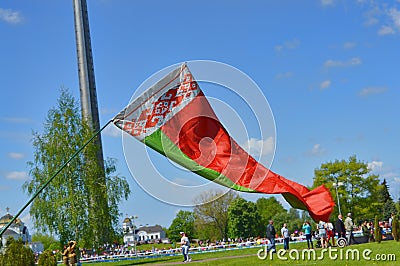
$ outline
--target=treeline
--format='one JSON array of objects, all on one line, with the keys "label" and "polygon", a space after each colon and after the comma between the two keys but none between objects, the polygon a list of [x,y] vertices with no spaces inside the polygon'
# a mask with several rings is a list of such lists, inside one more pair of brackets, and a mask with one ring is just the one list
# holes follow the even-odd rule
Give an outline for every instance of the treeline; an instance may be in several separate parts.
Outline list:
[{"label": "treeline", "polygon": [[205,192],[196,198],[197,206],[191,211],[179,211],[176,216],[171,225],[167,230],[167,235],[171,241],[175,242],[180,240],[179,231],[186,231],[192,239],[197,239],[214,241],[240,238],[245,239],[253,237],[265,237],[265,229],[270,219],[274,220],[276,226],[280,226],[287,222],[290,232],[301,229],[304,220],[311,220],[307,212],[300,212],[293,208],[286,210],[280,202],[275,197],[263,198],[259,198],[256,202],[250,201],[240,197],[238,193],[231,191],[225,193],[222,191],[215,190]]},{"label": "treeline", "polygon": [[[300,231],[305,220],[313,222],[306,211],[300,211],[293,208],[286,210],[283,206],[275,197],[259,198],[256,202],[248,201],[231,191],[225,193],[221,191],[208,191],[198,196],[195,200],[196,207],[191,211],[180,211],[167,230],[167,235],[171,241],[179,241],[179,231],[186,231],[191,238],[213,241],[217,240],[265,236],[265,228],[270,219],[274,220],[276,229],[280,229],[283,223],[287,223],[290,232]],[[400,198],[396,203],[389,192],[389,186],[384,178],[382,182],[377,174],[371,174],[372,170],[366,162],[359,161],[356,156],[350,156],[348,160],[340,160],[324,163],[314,171],[314,182],[312,188],[324,185],[330,190],[336,205],[330,218],[332,223],[336,221],[339,211],[345,215],[350,212],[357,224],[366,220],[371,222],[376,216],[382,221],[387,221],[392,213],[399,214],[400,206]]]}]

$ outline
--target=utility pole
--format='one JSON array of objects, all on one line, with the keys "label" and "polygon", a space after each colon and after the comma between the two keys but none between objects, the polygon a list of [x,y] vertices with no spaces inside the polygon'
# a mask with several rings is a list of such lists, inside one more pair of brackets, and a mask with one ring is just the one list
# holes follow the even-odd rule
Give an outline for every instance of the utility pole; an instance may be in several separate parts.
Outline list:
[{"label": "utility pole", "polygon": [[[81,104],[82,116],[95,133],[100,129],[99,115],[96,90],[93,60],[88,15],[86,0],[73,0],[77,54]],[[109,228],[111,228],[111,221],[104,215],[109,213],[106,191],[97,191],[90,194],[89,210],[93,213],[89,214],[92,223],[95,224],[93,233],[97,240],[98,244],[102,244],[109,241]],[[104,166],[104,161],[102,147],[101,136],[99,133],[93,142],[98,146],[97,155],[97,161],[103,173],[98,176],[92,177],[96,179],[94,183],[106,185]]]}]

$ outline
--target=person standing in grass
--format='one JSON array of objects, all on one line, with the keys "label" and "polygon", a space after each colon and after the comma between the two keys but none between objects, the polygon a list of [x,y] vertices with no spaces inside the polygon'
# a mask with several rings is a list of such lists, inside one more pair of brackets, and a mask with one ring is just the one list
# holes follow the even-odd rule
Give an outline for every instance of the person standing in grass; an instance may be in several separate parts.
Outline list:
[{"label": "person standing in grass", "polygon": [[281,234],[284,240],[284,248],[285,250],[289,250],[289,246],[290,236],[289,231],[287,227],[287,225],[288,224],[284,223],[282,228],[281,230]]},{"label": "person standing in grass", "polygon": [[334,227],[332,223],[328,222],[326,224],[327,241],[328,246],[330,245],[330,241],[332,238],[332,246],[335,246],[335,240],[334,235],[335,237]]},{"label": "person standing in grass", "polygon": [[321,243],[321,247],[323,248],[327,248],[327,238],[326,227],[326,223],[322,221],[320,221],[317,226],[318,230],[318,234],[320,238]]},{"label": "person standing in grass", "polygon": [[184,259],[183,263],[184,262],[190,262],[191,260],[191,259],[188,253],[189,253],[190,244],[189,239],[185,233],[186,232],[180,232],[181,237],[181,241],[180,243],[182,248],[182,252]]},{"label": "person standing in grass", "polygon": [[270,220],[269,223],[266,228],[266,236],[269,241],[270,245],[267,251],[272,251],[274,254],[276,251],[275,241],[276,231],[273,224],[274,224],[274,221],[272,220]]},{"label": "person standing in grass", "polygon": [[367,242],[369,242],[371,234],[370,228],[368,226],[368,222],[365,220],[362,225],[362,229],[363,235],[367,238]]},{"label": "person standing in grass", "polygon": [[354,235],[353,236],[354,224],[352,218],[352,214],[350,213],[348,213],[346,218],[344,222],[347,237],[348,245],[352,244],[352,239],[354,243],[355,242]]},{"label": "person standing in grass", "polygon": [[302,229],[304,230],[304,234],[305,234],[308,247],[308,249],[310,249],[310,245],[311,245],[311,249],[313,249],[312,235],[311,234],[312,229],[309,221],[305,221],[305,223],[303,225]]},{"label": "person standing in grass", "polygon": [[340,215],[339,213],[338,218],[335,225],[335,229],[338,234],[338,238],[344,237],[343,238],[347,237],[346,236],[345,227],[343,220],[343,218],[341,214]]}]

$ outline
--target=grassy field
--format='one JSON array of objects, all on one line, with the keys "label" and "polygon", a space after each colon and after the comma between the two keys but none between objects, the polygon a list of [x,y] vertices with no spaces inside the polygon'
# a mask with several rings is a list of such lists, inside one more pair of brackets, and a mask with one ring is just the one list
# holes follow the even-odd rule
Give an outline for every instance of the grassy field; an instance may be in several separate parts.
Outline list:
[{"label": "grassy field", "polygon": [[[310,253],[305,249],[306,243],[295,243],[291,244],[289,252],[283,254],[283,250],[279,251],[282,246],[278,246],[278,254],[274,254],[272,258],[268,255],[265,259],[259,259],[258,252],[261,258],[265,255],[261,247],[249,248],[245,248],[234,250],[207,253],[191,254],[192,260],[191,265],[250,265],[319,265],[365,265],[400,265],[400,242],[390,241],[383,241],[381,244],[373,243],[354,245],[343,249],[339,248],[334,248],[330,250],[315,249],[315,253]],[[89,264],[95,266],[115,266],[138,265],[165,265],[182,264],[182,256],[152,258],[103,263],[95,263]]]}]

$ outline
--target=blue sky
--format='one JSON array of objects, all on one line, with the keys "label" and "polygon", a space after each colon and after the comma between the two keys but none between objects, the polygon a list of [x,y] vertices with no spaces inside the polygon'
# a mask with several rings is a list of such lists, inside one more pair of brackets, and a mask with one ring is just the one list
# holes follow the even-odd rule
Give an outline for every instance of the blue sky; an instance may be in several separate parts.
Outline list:
[{"label": "blue sky", "polygon": [[[387,180],[393,198],[400,198],[399,119],[400,79],[398,73],[400,58],[400,1],[380,1],[366,0],[252,1],[246,4],[233,1],[162,1],[96,0],[88,2],[88,7],[101,123],[105,124],[127,104],[137,88],[149,77],[161,69],[180,62],[194,60],[211,60],[225,63],[243,71],[258,85],[267,99],[275,120],[276,134],[272,139],[262,139],[252,136],[251,145],[254,150],[262,143],[275,148],[271,169],[289,179],[311,186],[314,169],[326,162],[348,158],[352,155],[369,164],[374,172]],[[4,215],[8,206],[14,214],[29,200],[20,187],[28,177],[26,163],[33,160],[32,131],[41,132],[48,110],[55,105],[62,87],[68,88],[78,99],[79,90],[72,1],[30,1],[14,0],[0,2],[0,86],[1,90],[0,137],[0,215]],[[103,133],[104,156],[118,158],[118,172],[126,177],[132,188],[132,196],[120,206],[123,215],[138,215],[137,224],[159,224],[168,227],[180,208],[153,198],[136,183],[125,160],[121,134],[110,125]],[[206,94],[222,101],[227,91],[204,85],[203,89]],[[31,223],[27,209],[21,216],[23,221]],[[230,119],[227,113],[217,113],[222,121]],[[187,173],[175,178],[180,179],[196,178]],[[242,195],[251,201],[263,195]],[[227,131],[234,131],[231,125],[227,121]],[[155,161],[163,159],[151,154]],[[144,156],[138,151],[138,157]]]}]

